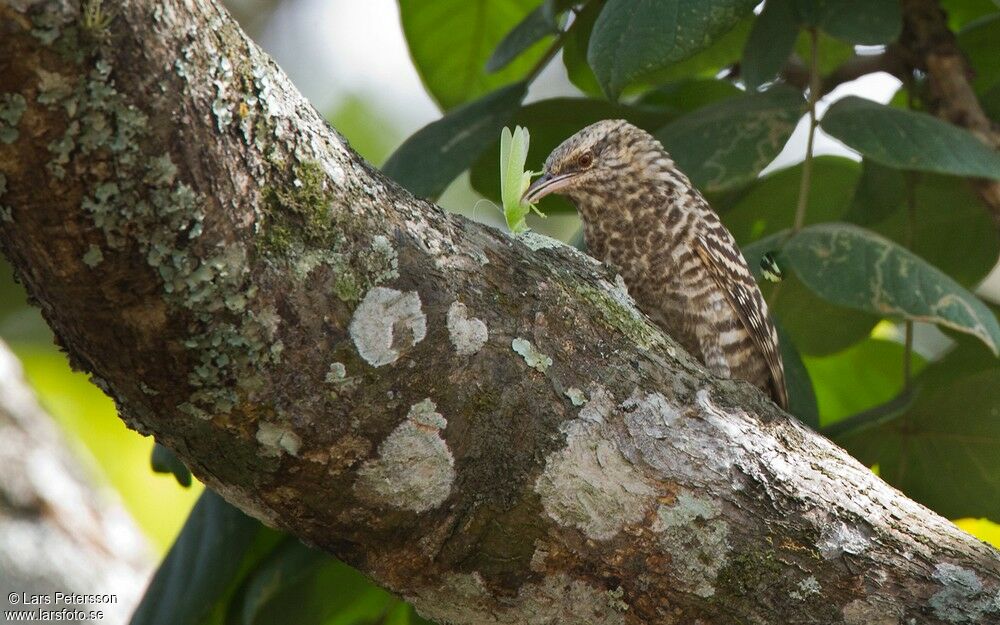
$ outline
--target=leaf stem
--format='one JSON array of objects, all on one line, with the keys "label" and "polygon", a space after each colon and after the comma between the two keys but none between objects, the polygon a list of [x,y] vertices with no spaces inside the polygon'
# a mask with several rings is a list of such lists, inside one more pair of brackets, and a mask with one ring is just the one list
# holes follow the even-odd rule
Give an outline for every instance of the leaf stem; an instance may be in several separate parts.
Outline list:
[{"label": "leaf stem", "polygon": [[800,231],[805,224],[805,220],[811,182],[811,174],[813,155],[813,147],[816,129],[818,125],[816,117],[816,108],[820,95],[821,83],[818,68],[818,31],[814,28],[809,28],[811,48],[810,54],[808,103],[809,123],[805,157],[803,165],[799,194],[792,231],[792,235]]}]

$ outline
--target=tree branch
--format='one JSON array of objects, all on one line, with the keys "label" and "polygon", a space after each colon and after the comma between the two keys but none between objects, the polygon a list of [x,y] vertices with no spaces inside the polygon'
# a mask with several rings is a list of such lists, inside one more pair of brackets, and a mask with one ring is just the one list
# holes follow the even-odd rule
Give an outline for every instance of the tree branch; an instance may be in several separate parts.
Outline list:
[{"label": "tree branch", "polygon": [[830,442],[799,425],[746,384],[715,380],[640,314],[606,269],[568,247],[536,235],[516,238],[451,215],[410,196],[360,159],[215,3],[137,0],[124,5],[107,32],[82,32],[76,14],[51,0],[0,4],[0,92],[24,104],[0,150],[9,220],[0,220],[0,242],[77,367],[87,369],[116,401],[123,420],[177,451],[200,478],[248,513],[328,550],[413,602],[419,612],[442,623],[906,623],[956,623],[996,616],[1000,555],[894,490]]}]

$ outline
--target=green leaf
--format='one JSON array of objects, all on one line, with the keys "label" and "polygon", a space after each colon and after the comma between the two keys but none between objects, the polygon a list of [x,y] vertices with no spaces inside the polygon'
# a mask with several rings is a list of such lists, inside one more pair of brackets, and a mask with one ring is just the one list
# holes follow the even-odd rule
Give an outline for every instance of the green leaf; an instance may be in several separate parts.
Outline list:
[{"label": "green leaf", "polygon": [[1000,368],[994,367],[966,375],[952,376],[950,380],[939,379],[930,368],[916,380],[920,395],[910,411],[888,423],[862,432],[837,438],[837,442],[866,464],[879,464],[881,477],[917,501],[950,518],[965,517],[1000,517],[1000,420],[995,417],[1000,411],[1000,394],[987,390],[1000,388]]},{"label": "green leaf", "polygon": [[970,133],[924,113],[896,109],[865,99],[852,96],[839,100],[828,109],[821,122],[823,130],[872,160],[891,167],[973,177],[1000,179],[1000,154],[990,149]]},{"label": "green leaf", "polygon": [[796,5],[800,18],[805,25],[818,28],[836,38],[854,44],[872,45],[885,44],[895,40],[902,28],[902,18],[899,0],[797,0]]},{"label": "green leaf", "polygon": [[[920,174],[915,182],[914,195],[913,224],[909,225],[909,211],[903,206],[880,221],[866,225],[869,229],[902,245],[967,288],[974,288],[992,270],[1000,253],[1000,238],[987,211],[972,188],[961,178],[931,174]],[[886,192],[895,192],[902,201],[906,196],[905,187],[892,188],[890,176],[882,179]]]},{"label": "green leaf", "polygon": [[690,56],[707,47],[716,39],[731,29],[745,16],[751,13],[756,0],[704,0],[700,2],[685,2],[681,0],[608,0],[597,18],[590,38],[587,59],[605,94],[615,100],[625,87],[640,78]]},{"label": "green leaf", "polygon": [[523,79],[544,53],[545,43],[538,42],[506,66],[502,71],[486,73],[487,59],[505,36],[539,4],[536,0],[399,0],[401,21],[411,56],[427,90],[443,109],[448,110],[509,84]]},{"label": "green leaf", "polygon": [[647,92],[638,100],[638,105],[655,107],[676,116],[691,112],[704,106],[744,94],[744,92],[730,82],[713,78],[697,78],[668,83]]},{"label": "green leaf", "polygon": [[[237,614],[251,616],[253,620],[230,620],[229,625],[286,625],[290,623],[305,625],[312,623],[327,625],[373,625],[377,623],[401,623],[403,617],[411,613],[407,607],[389,593],[377,586],[360,573],[347,565],[317,552],[314,560],[305,546],[286,543],[274,559],[261,567],[259,581],[256,573],[248,578],[247,585],[241,593],[244,598],[252,601],[252,583],[256,588],[267,589],[268,596],[266,601],[255,606],[245,603],[239,605],[240,609],[249,608],[250,612]],[[297,574],[293,569],[297,562],[310,570],[304,575]],[[275,583],[278,587],[268,587],[267,583]]]},{"label": "green leaf", "polygon": [[[579,98],[554,98],[533,103],[525,106],[513,116],[512,123],[531,129],[531,140],[527,157],[527,167],[541,171],[545,159],[560,143],[585,126],[603,119],[626,119],[638,126],[648,129],[659,127],[669,116],[655,109],[618,105],[602,100]],[[501,194],[499,175],[499,146],[495,141],[472,167],[470,179],[473,187],[487,198],[499,198]],[[546,214],[554,212],[574,212],[574,208],[567,200],[556,195],[551,195],[542,199],[538,207]]]},{"label": "green leaf", "polygon": [[996,0],[940,0],[940,4],[946,15],[949,27],[952,31],[957,32],[966,24],[978,18],[997,12],[1000,8]]},{"label": "green leaf", "polygon": [[809,373],[790,335],[786,333],[780,325],[776,323],[779,339],[786,380],[786,387],[789,398],[789,407],[788,411],[806,425],[814,429],[819,429],[819,415],[817,401]]},{"label": "green leaf", "polygon": [[790,136],[802,112],[803,104],[802,95],[796,90],[782,85],[768,91],[731,98],[702,108],[680,118],[657,131],[656,135],[671,154],[677,164],[699,188],[711,192],[725,190],[753,180],[778,154]]},{"label": "green leaf", "polygon": [[[820,74],[825,74],[829,73],[846,61],[855,56],[854,46],[830,36],[820,31],[818,41],[818,66]],[[795,52],[800,61],[807,66],[811,56],[811,37],[808,31],[800,31],[795,44]]]},{"label": "green leaf", "polygon": [[833,223],[806,227],[787,241],[781,252],[806,286],[819,296],[835,304],[866,311],[883,316],[935,323],[979,337],[996,355],[1000,341],[1000,325],[985,304],[948,276],[904,248],[870,231],[849,224]]},{"label": "green leaf", "polygon": [[548,36],[557,34],[560,28],[556,13],[556,8],[552,0],[545,0],[512,29],[501,41],[486,63],[486,71],[492,73],[505,67],[534,44]]},{"label": "green leaf", "polygon": [[754,90],[766,83],[775,79],[793,51],[799,31],[796,12],[791,0],[768,0],[762,12],[754,22],[744,49],[741,64],[741,75],[749,90]]},{"label": "green leaf", "polygon": [[906,181],[906,173],[898,169],[887,167],[869,159],[863,159],[861,172],[851,200],[850,207],[844,215],[844,220],[858,225],[865,226],[881,221],[893,214],[903,205]]},{"label": "green leaf", "polygon": [[151,467],[154,472],[159,473],[166,473],[173,474],[179,484],[185,488],[190,487],[192,480],[192,476],[190,471],[182,461],[175,455],[173,451],[165,447],[158,443],[155,443],[151,456]]},{"label": "green leaf", "polygon": [[563,38],[562,59],[568,77],[573,84],[584,93],[591,96],[603,96],[601,88],[594,74],[587,61],[587,51],[593,26],[602,8],[602,4],[597,1],[589,1],[577,15],[572,26]]},{"label": "green leaf", "polygon": [[[314,574],[318,568],[333,561],[331,556],[315,549],[309,548],[293,537],[287,537],[247,576],[238,593],[239,598],[230,609],[230,614],[239,616],[237,621],[243,625],[254,625],[265,607],[287,587],[300,583],[305,578]],[[296,622],[305,623],[310,619],[295,619]]]},{"label": "green leaf", "polygon": [[972,84],[976,92],[980,94],[985,92],[991,87],[1000,83],[1000,57],[997,53],[997,44],[1000,39],[1000,13],[993,13],[968,24],[957,34],[957,42],[972,68]]},{"label": "green leaf", "polygon": [[486,149],[491,145],[517,109],[526,92],[525,83],[517,83],[496,91],[478,100],[456,109],[419,130],[406,140],[389,158],[382,168],[385,173],[418,197],[436,197]]},{"label": "green leaf", "polygon": [[[813,381],[821,417],[821,424],[825,427],[892,400],[903,387],[903,364],[904,346],[898,343],[877,338],[866,338],[840,351],[823,357],[804,357],[804,361]],[[927,362],[918,355],[911,355],[911,370],[915,373],[921,371]]]},{"label": "green leaf", "polygon": [[207,488],[198,501],[183,529],[155,574],[129,625],[195,625],[218,622],[209,618],[223,606],[239,580],[258,558],[273,547],[277,534],[232,506]]}]

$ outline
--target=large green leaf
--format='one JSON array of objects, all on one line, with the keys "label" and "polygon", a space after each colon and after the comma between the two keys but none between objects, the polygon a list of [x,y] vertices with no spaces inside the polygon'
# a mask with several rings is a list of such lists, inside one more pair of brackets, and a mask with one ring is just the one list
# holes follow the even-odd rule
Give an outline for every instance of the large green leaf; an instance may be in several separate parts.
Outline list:
[{"label": "large green leaf", "polygon": [[[990,391],[1000,388],[1000,368],[994,367],[954,376],[956,366],[945,358],[945,367],[931,367],[916,380],[920,396],[907,413],[883,425],[837,438],[837,442],[866,464],[878,464],[881,477],[901,490],[908,496],[951,518],[964,517],[981,517],[1000,518],[1000,418],[1000,393]],[[942,370],[952,370],[947,379],[937,377]]]},{"label": "large green leaf", "polygon": [[604,92],[612,99],[616,98],[628,84],[657,70],[662,69],[707,47],[752,11],[756,0],[704,0],[700,2],[686,2],[682,0],[608,0],[597,19],[590,38],[587,58]]},{"label": "large green leaf", "polygon": [[[828,74],[847,60],[855,56],[854,46],[831,36],[823,32],[819,32],[818,43],[818,67],[820,74]],[[808,65],[811,56],[812,44],[810,32],[801,29],[794,47],[796,55],[804,65]]]},{"label": "large green leaf", "polygon": [[[606,101],[580,98],[556,98],[532,103],[522,108],[512,119],[512,123],[528,128],[531,133],[527,164],[528,169],[541,170],[548,154],[564,140],[585,126],[603,119],[614,118],[626,119],[639,126],[650,129],[660,126],[669,117],[656,109],[613,104]],[[500,197],[498,134],[493,137],[494,142],[483,153],[471,170],[471,185],[486,197],[496,199]],[[550,196],[542,199],[539,207],[543,212],[573,211],[572,207],[568,201],[557,196]]]},{"label": "large green leaf", "polygon": [[872,45],[888,43],[896,39],[902,29],[902,17],[898,0],[796,0],[796,7],[800,18],[805,25],[818,28],[834,37],[850,43]]},{"label": "large green leaf", "polygon": [[279,547],[261,567],[248,576],[245,586],[241,590],[242,603],[234,604],[228,625],[285,625],[289,623],[300,625],[405,625],[418,622],[410,607],[400,601],[349,566],[318,551],[307,548],[291,538]]},{"label": "large green leaf", "polygon": [[402,27],[415,65],[428,91],[443,109],[450,109],[497,89],[501,86],[523,79],[544,52],[545,43],[536,43],[498,72],[490,73],[485,69],[487,61],[502,39],[538,5],[538,0],[399,0]]},{"label": "large green leaf", "polygon": [[525,83],[518,83],[499,90],[450,112],[440,119],[422,128],[405,141],[389,158],[382,168],[384,172],[415,195],[422,197],[436,197],[488,147],[497,140],[502,129],[517,109],[526,92]]},{"label": "large green leaf", "polygon": [[950,29],[957,32],[968,23],[978,18],[1000,11],[1000,5],[994,0],[940,0],[940,4],[946,15]]},{"label": "large green leaf", "polygon": [[[805,356],[804,361],[813,381],[820,412],[820,421],[823,426],[829,426],[853,415],[891,401],[903,387],[904,346],[898,343],[876,338],[866,338],[838,352],[824,356]],[[911,354],[911,372],[919,373],[926,363],[918,354]]]},{"label": "large green leaf", "polygon": [[279,535],[234,507],[206,488],[177,539],[154,576],[129,625],[196,625],[220,623],[226,600],[247,570],[275,545]]},{"label": "large green leaf", "polygon": [[833,104],[823,117],[821,125],[825,131],[872,160],[891,167],[965,176],[1000,179],[1000,154],[990,149],[970,133],[924,113],[897,109],[865,99],[852,96],[840,100]]},{"label": "large green leaf", "polygon": [[[866,227],[902,245],[967,288],[974,288],[992,270],[1000,253],[1000,238],[987,210],[983,206],[972,188],[961,178],[931,174],[921,174],[915,182],[912,227],[909,223],[909,210],[903,207],[881,220]],[[899,189],[900,198],[905,197],[906,189]]]},{"label": "large green leaf", "polygon": [[799,30],[796,12],[791,0],[768,0],[762,12],[754,22],[744,49],[741,64],[741,75],[748,89],[753,90],[774,79],[787,61],[794,48]]},{"label": "large green leaf", "polygon": [[813,292],[833,303],[889,317],[931,322],[976,336],[996,354],[1000,343],[1000,324],[985,304],[948,276],[904,248],[868,230],[844,223],[833,223],[808,226],[788,240],[782,248],[782,255],[800,278]]},{"label": "large green leaf", "polygon": [[798,91],[788,87],[779,86],[765,92],[735,97],[706,106],[680,118],[657,131],[656,135],[671,154],[679,167],[702,189],[708,191],[719,191],[737,186],[754,179],[778,154],[790,136],[801,114],[804,102]]},{"label": "large green leaf", "polygon": [[551,0],[544,0],[536,9],[531,12],[507,34],[503,38],[486,63],[486,71],[495,72],[503,68],[534,44],[550,35],[558,33],[560,29],[555,3]]}]

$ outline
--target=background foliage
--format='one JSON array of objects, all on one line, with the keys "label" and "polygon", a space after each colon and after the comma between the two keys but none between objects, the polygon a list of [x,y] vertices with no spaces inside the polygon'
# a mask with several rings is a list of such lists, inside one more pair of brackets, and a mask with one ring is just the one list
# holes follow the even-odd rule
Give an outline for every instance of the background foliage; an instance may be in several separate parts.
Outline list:
[{"label": "background foliage", "polygon": [[[779,284],[761,283],[782,332],[795,415],[839,443],[896,487],[983,538],[1000,545],[1000,465],[1000,333],[994,305],[973,292],[997,261],[1000,237],[968,181],[969,176],[1000,179],[1000,157],[973,136],[924,112],[929,96],[923,75],[911,74],[888,105],[856,97],[839,98],[815,118],[816,126],[854,150],[858,158],[800,156],[798,163],[762,174],[815,104],[804,81],[793,79],[789,68],[814,72],[817,84],[864,55],[878,55],[894,44],[904,28],[897,0],[769,0],[761,9],[755,0],[604,0],[399,0],[401,21],[413,62],[443,116],[407,139],[385,162],[384,170],[417,195],[437,199],[456,177],[469,170],[472,188],[493,201],[499,201],[498,140],[502,126],[520,124],[532,132],[528,166],[537,170],[552,147],[586,124],[604,118],[626,118],[657,136],[722,216],[755,269],[765,251],[774,254],[786,277]],[[133,623],[245,623],[399,624],[422,622],[406,604],[373,586],[356,571],[246,517],[207,490],[199,499],[153,582]],[[72,435],[88,448],[154,542],[164,549],[201,487],[185,489],[147,469],[153,443],[127,431],[114,416],[112,404],[79,374],[69,372],[49,333],[3,265],[0,275],[0,336],[13,345],[43,401]],[[1000,7],[991,0],[942,0],[950,25],[972,67],[975,92],[995,121],[1000,119]],[[382,163],[392,142],[362,103],[350,100],[330,117],[367,159]],[[576,94],[526,101],[534,80],[549,63],[562,64]],[[553,219],[531,223],[575,242],[578,223],[566,201],[547,197],[540,205]],[[154,464],[183,478],[185,469],[161,449]],[[143,504],[152,498],[161,504],[155,511]]]}]

